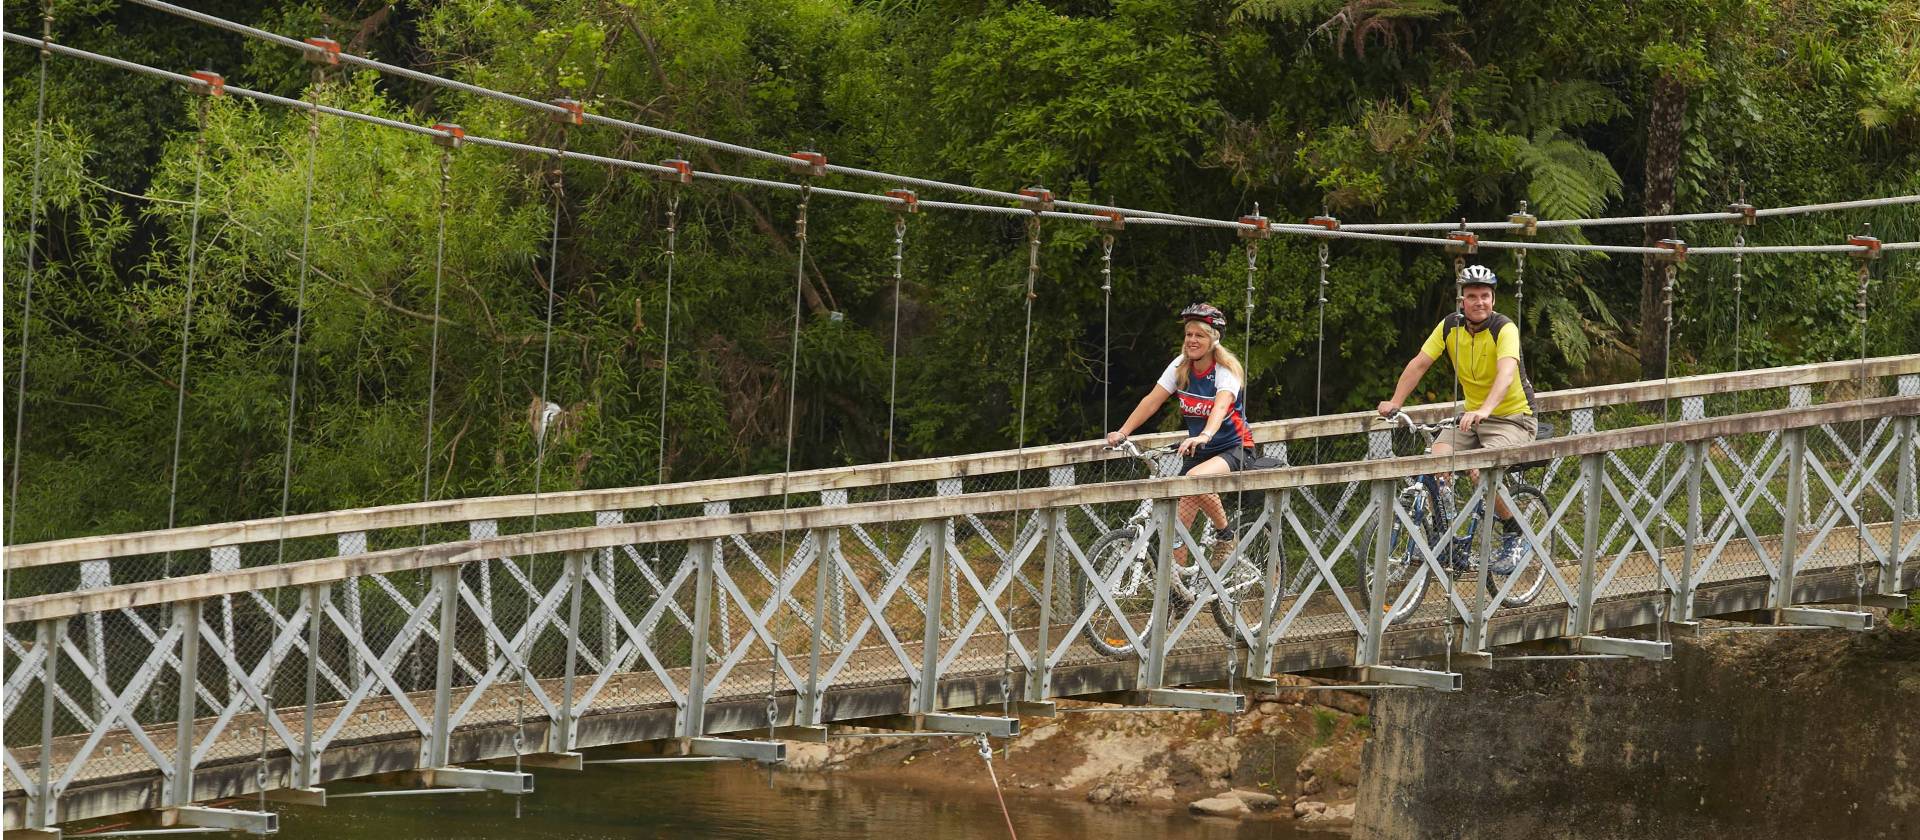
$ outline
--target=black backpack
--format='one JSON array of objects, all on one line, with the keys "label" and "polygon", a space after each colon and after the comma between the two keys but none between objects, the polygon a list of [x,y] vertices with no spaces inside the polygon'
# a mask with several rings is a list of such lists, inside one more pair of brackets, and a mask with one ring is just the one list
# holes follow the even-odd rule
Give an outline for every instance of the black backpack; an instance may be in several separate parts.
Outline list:
[{"label": "black backpack", "polygon": [[[1526,370],[1523,353],[1518,360],[1517,373],[1530,410],[1538,416],[1538,409],[1534,390]],[[1443,322],[1442,345],[1447,346],[1452,330],[1467,326],[1463,313],[1457,311],[1448,315]],[[1483,323],[1484,328],[1492,333],[1496,340],[1500,330],[1512,322],[1509,317],[1494,311]]]}]

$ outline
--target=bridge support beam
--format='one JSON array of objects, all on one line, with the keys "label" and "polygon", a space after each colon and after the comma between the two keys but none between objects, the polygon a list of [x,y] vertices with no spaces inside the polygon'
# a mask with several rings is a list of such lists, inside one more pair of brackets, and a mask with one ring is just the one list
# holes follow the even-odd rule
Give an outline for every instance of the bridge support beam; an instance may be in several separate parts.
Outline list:
[{"label": "bridge support beam", "polygon": [[1478,557],[1477,583],[1474,587],[1474,606],[1468,625],[1468,643],[1463,653],[1487,653],[1489,648],[1487,629],[1489,615],[1498,605],[1488,605],[1488,594],[1495,586],[1490,579],[1490,571],[1494,557],[1494,533],[1497,528],[1496,503],[1504,489],[1505,468],[1496,467],[1481,471],[1484,490],[1476,538]]},{"label": "bridge support beam", "polygon": [[578,752],[548,752],[544,753],[532,753],[519,756],[502,756],[486,760],[491,764],[517,764],[521,767],[578,771],[583,769],[583,755]]},{"label": "bridge support beam", "polygon": [[922,663],[913,710],[917,714],[931,713],[938,708],[938,679],[940,642],[942,630],[945,586],[948,570],[951,520],[942,519],[926,523],[922,526],[931,530],[928,535],[929,559],[924,615],[922,647]]},{"label": "bridge support beam", "polygon": [[[1143,688],[1157,688],[1165,685],[1165,652],[1169,615],[1170,584],[1173,571],[1173,545],[1176,535],[1175,518],[1178,514],[1176,500],[1156,499],[1153,503],[1153,525],[1158,533],[1157,554],[1155,558],[1154,589],[1150,623],[1145,641],[1147,646],[1140,671],[1139,685]],[[1189,547],[1190,561],[1198,562],[1199,546]]]},{"label": "bridge support beam", "polygon": [[1687,506],[1682,549],[1682,567],[1678,586],[1672,597],[1667,614],[1667,621],[1674,623],[1684,623],[1692,620],[1696,585],[1697,547],[1702,529],[1701,486],[1706,445],[1698,440],[1685,444],[1685,458]]},{"label": "bridge support beam", "polygon": [[453,767],[438,767],[434,768],[401,772],[394,775],[403,782],[430,788],[453,788],[490,791],[511,795],[531,794],[536,789],[532,773]]},{"label": "bridge support beam", "polygon": [[1769,600],[1769,606],[1777,611],[1786,608],[1793,604],[1793,580],[1798,563],[1802,512],[1805,486],[1805,446],[1804,429],[1789,429],[1782,433],[1787,461],[1788,473],[1780,552],[1774,576],[1774,589]]},{"label": "bridge support beam", "polygon": [[174,620],[182,633],[181,639],[176,728],[176,748],[169,804],[176,806],[189,806],[194,801],[193,790],[194,765],[193,757],[198,701],[197,695],[203,601],[180,602],[174,609]]},{"label": "bridge support beam", "polygon": [[1268,524],[1267,554],[1264,564],[1260,621],[1248,653],[1247,673],[1255,675],[1270,674],[1272,669],[1272,628],[1279,607],[1283,556],[1282,545],[1285,530],[1283,522],[1284,490],[1266,492],[1262,494],[1262,515]]},{"label": "bridge support beam", "polygon": [[1019,735],[1019,718],[940,712],[914,715],[891,715],[848,722],[855,725],[912,732],[931,732],[986,735],[990,737],[1010,738]]},{"label": "bridge support beam", "polygon": [[837,567],[838,555],[837,538],[837,529],[813,529],[808,532],[816,549],[814,593],[807,682],[795,699],[794,724],[817,725],[822,717],[821,700],[823,688],[820,684],[822,654],[824,643],[824,628],[827,616],[828,585],[831,576],[830,571]]},{"label": "bridge support beam", "polygon": [[327,795],[325,788],[313,787],[311,788],[277,788],[266,791],[264,795],[267,800],[284,804],[315,807],[325,807]]},{"label": "bridge support beam", "polygon": [[1580,466],[1585,506],[1579,564],[1578,589],[1575,602],[1572,606],[1570,635],[1583,636],[1592,633],[1594,621],[1593,609],[1596,583],[1596,567],[1599,551],[1601,517],[1604,468],[1603,456],[1595,454],[1582,456]]},{"label": "bridge support beam", "polygon": [[[1059,563],[1061,533],[1065,524],[1062,510],[1051,508],[1040,513],[1045,530],[1041,552],[1043,560],[1042,583],[1034,661],[1034,666],[1028,670],[1025,698],[1028,702],[1045,702],[1050,693],[1052,672],[1052,627],[1056,580],[1056,568]],[[1065,483],[1070,485],[1073,477],[1072,468],[1054,468],[1049,483],[1059,487],[1060,473],[1064,472]]]},{"label": "bridge support beam", "polygon": [[568,583],[568,611],[567,638],[562,689],[558,702],[559,718],[547,730],[547,751],[552,754],[572,754],[574,744],[577,732],[575,704],[579,649],[583,628],[581,622],[587,565],[592,556],[589,552],[571,552],[564,559],[564,570]]},{"label": "bridge support beam", "polygon": [[1185,689],[1151,689],[1138,693],[1145,706],[1163,706],[1238,714],[1245,712],[1247,705],[1245,694]]},{"label": "bridge support beam", "polygon": [[308,616],[304,695],[301,754],[299,760],[298,784],[301,789],[318,789],[319,762],[315,749],[315,736],[318,682],[318,666],[320,659],[322,629],[324,625],[326,607],[329,596],[330,584],[324,583],[306,587],[302,592]]},{"label": "bridge support beam", "polygon": [[451,687],[453,672],[453,656],[457,631],[460,565],[437,567],[433,572],[432,586],[439,599],[439,642],[437,652],[433,715],[423,763],[433,767],[447,764],[449,759],[450,733]]},{"label": "bridge support beam", "polygon": [[1381,643],[1387,620],[1386,568],[1393,516],[1393,482],[1382,480],[1371,483],[1372,506],[1375,514],[1374,538],[1372,542],[1370,584],[1366,595],[1367,617],[1364,635],[1360,640],[1359,664],[1363,666],[1380,662]]},{"label": "bridge support beam", "polygon": [[785,763],[785,746],[783,742],[721,738],[695,737],[688,740],[688,754],[692,756],[743,759],[772,764]]},{"label": "bridge support beam", "polygon": [[1667,661],[1672,659],[1672,642],[1588,635],[1574,639],[1574,649],[1583,654],[1625,656],[1654,661]]},{"label": "bridge support beam", "polygon": [[1896,501],[1892,506],[1888,561],[1882,564],[1878,590],[1883,596],[1900,592],[1903,566],[1906,559],[1907,533],[1909,507],[1916,500],[1915,465],[1913,450],[1916,425],[1920,425],[1920,417],[1893,417],[1893,424],[1896,467]]},{"label": "bridge support beam", "polygon": [[278,832],[278,815],[272,812],[250,811],[188,805],[169,808],[161,812],[160,822],[163,827],[194,827],[226,829],[253,835],[270,835]]},{"label": "bridge support beam", "polygon": [[827,727],[822,725],[793,725],[776,727],[772,732],[773,737],[787,741],[796,741],[810,743],[827,743],[829,739],[829,731]]},{"label": "bridge support beam", "polygon": [[1463,681],[1461,673],[1390,666],[1370,665],[1360,669],[1364,678],[1374,682],[1423,688],[1445,692],[1456,692],[1462,689]]},{"label": "bridge support beam", "polygon": [[687,545],[688,561],[696,564],[696,595],[691,644],[691,658],[685,704],[681,714],[680,736],[684,738],[697,737],[704,734],[704,718],[706,691],[707,654],[712,616],[714,543],[709,541],[694,541]]},{"label": "bridge support beam", "polygon": [[1873,630],[1873,614],[1864,612],[1793,607],[1778,610],[1780,624],[1832,628],[1859,631]]}]

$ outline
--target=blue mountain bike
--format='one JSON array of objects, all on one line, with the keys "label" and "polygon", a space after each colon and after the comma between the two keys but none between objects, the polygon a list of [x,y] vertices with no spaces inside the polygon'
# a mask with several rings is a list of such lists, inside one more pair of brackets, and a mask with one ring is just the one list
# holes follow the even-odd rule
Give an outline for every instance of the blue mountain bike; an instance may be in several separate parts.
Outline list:
[{"label": "blue mountain bike", "polygon": [[[1469,577],[1477,579],[1482,561],[1477,531],[1484,519],[1484,501],[1475,504],[1459,534],[1449,537],[1459,513],[1453,476],[1428,474],[1406,478],[1396,501],[1418,527],[1420,539],[1416,540],[1399,517],[1393,518],[1385,572],[1389,603],[1380,607],[1394,622],[1419,608],[1435,575],[1418,573],[1426,566],[1426,550],[1438,546],[1436,560],[1457,581]],[[1497,597],[1511,578],[1517,577],[1501,604],[1513,608],[1533,603],[1545,586],[1548,553],[1532,543],[1516,523],[1493,535],[1493,553],[1487,574],[1488,595]],[[1522,480],[1506,484],[1513,520],[1524,520],[1532,532],[1540,535],[1551,512],[1544,493],[1537,487]],[[1400,427],[1424,437],[1429,451],[1440,432],[1458,425],[1456,417],[1429,424],[1417,422],[1401,411],[1378,423],[1389,428]],[[1542,461],[1512,467],[1510,474],[1519,474],[1545,465]],[[1372,564],[1362,563],[1363,578],[1371,592]],[[1405,586],[1414,590],[1399,596],[1394,593]]]}]

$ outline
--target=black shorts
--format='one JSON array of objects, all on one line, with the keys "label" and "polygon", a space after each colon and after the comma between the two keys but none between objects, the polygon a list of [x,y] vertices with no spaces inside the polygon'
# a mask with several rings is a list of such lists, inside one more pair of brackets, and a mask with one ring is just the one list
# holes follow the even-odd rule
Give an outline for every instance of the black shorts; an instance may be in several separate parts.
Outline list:
[{"label": "black shorts", "polygon": [[1183,457],[1183,465],[1179,475],[1185,475],[1195,467],[1215,457],[1223,458],[1229,467],[1229,472],[1237,472],[1245,470],[1254,457],[1252,448],[1236,448],[1216,453],[1199,455],[1194,457]]}]

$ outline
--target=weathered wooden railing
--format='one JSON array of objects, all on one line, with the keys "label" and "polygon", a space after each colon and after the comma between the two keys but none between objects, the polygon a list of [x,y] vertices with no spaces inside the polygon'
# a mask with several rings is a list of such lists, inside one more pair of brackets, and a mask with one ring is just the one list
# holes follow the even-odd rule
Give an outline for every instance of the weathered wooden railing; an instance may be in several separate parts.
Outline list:
[{"label": "weathered wooden railing", "polygon": [[[1816,404],[1798,387],[1790,407],[1704,420],[1698,396],[1683,399],[1682,421],[1594,432],[1593,405],[1570,409],[1571,435],[1510,450],[1358,461],[1206,477],[1070,484],[1076,463],[1051,465],[1048,486],[969,494],[942,478],[943,495],[552,529],[368,550],[345,534],[338,555],[10,599],[5,606],[6,827],[37,826],[273,789],[302,790],[375,772],[417,768],[453,777],[446,765],[528,753],[565,754],[596,746],[857,721],[1009,730],[1011,725],[952,711],[1132,691],[1158,702],[1230,707],[1222,694],[1176,688],[1244,676],[1352,665],[1373,679],[1450,686],[1458,675],[1388,664],[1443,653],[1469,660],[1500,644],[1565,637],[1595,652],[1649,650],[1603,631],[1765,609],[1774,620],[1860,625],[1860,613],[1797,608],[1818,601],[1879,602],[1916,584],[1915,462],[1920,377],[1886,360],[1901,395]],[[1410,476],[1480,468],[1462,510],[1490,494],[1515,502],[1508,468],[1537,460],[1548,466],[1522,475],[1544,494],[1520,521],[1534,552],[1511,577],[1452,573],[1442,561],[1473,515],[1429,538],[1401,492]],[[1171,550],[1176,500],[1205,491],[1225,493],[1248,527],[1236,548],[1179,573]],[[1146,536],[1117,540],[1107,536],[1138,515]],[[1087,626],[1101,626],[1106,652],[1088,642]],[[1530,574],[1532,597],[1512,597]],[[1123,574],[1136,555],[1144,576]]]}]

